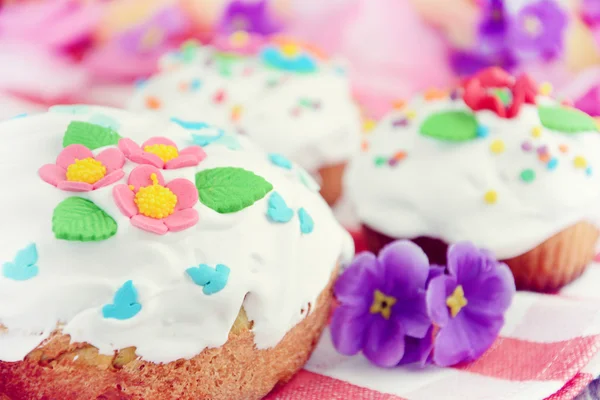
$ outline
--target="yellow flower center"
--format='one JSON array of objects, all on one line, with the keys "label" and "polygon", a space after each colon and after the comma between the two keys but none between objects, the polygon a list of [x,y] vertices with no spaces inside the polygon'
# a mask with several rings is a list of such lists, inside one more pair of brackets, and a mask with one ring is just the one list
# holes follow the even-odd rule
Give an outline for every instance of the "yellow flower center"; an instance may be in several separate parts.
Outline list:
[{"label": "yellow flower center", "polygon": [[74,163],[68,166],[66,174],[67,181],[80,182],[84,182],[90,184],[94,184],[106,176],[106,167],[101,162],[94,159],[94,158],[89,157],[84,159],[75,159]]},{"label": "yellow flower center", "polygon": [[247,32],[243,31],[237,31],[230,36],[230,43],[235,47],[242,47],[246,45],[248,43],[249,39],[249,35]]},{"label": "yellow flower center", "polygon": [[161,43],[164,37],[164,32],[160,27],[154,26],[147,30],[141,39],[141,45],[142,49],[146,50],[151,49]]},{"label": "yellow flower center", "polygon": [[455,289],[453,293],[446,300],[446,304],[450,311],[452,317],[456,317],[463,307],[465,307],[468,303],[467,299],[464,296],[464,291],[462,285],[458,285]]},{"label": "yellow flower center", "polygon": [[152,185],[140,188],[138,192],[136,193],[134,201],[136,204],[140,213],[141,214],[151,218],[160,219],[165,218],[174,213],[177,202],[177,197],[172,191],[158,183],[157,175],[153,172],[150,177],[153,183]]},{"label": "yellow flower center", "polygon": [[144,146],[144,151],[157,155],[163,162],[167,162],[178,157],[179,155],[178,151],[176,147],[170,145],[160,144],[156,144],[154,145]]},{"label": "yellow flower center", "polygon": [[537,17],[531,16],[525,18],[524,23],[524,27],[527,32],[532,36],[538,36],[540,33],[542,29],[542,23]]},{"label": "yellow flower center", "polygon": [[370,308],[370,313],[375,314],[381,314],[385,319],[389,319],[391,315],[391,309],[393,305],[397,302],[397,299],[391,296],[388,296],[378,290],[374,290],[373,302]]},{"label": "yellow flower center", "polygon": [[299,52],[299,48],[296,44],[290,43],[288,43],[281,46],[281,50],[282,54],[289,58],[296,56]]}]

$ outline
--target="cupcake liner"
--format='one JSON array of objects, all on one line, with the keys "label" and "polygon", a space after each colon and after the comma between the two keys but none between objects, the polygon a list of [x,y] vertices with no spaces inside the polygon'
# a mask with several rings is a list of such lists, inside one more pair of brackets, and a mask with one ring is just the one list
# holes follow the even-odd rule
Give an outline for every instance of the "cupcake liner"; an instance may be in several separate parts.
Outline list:
[{"label": "cupcake liner", "polygon": [[329,205],[333,205],[340,197],[342,193],[342,179],[344,170],[346,166],[346,162],[324,167],[319,169],[319,174],[321,178],[321,186],[320,195],[326,200]]},{"label": "cupcake liner", "polygon": [[[580,222],[556,234],[526,253],[503,261],[509,266],[515,278],[517,289],[541,292],[554,292],[563,286],[571,282],[581,275],[589,263],[594,259],[596,242],[600,236],[600,231],[593,225],[587,222]],[[427,237],[419,237],[410,239],[422,248],[429,258],[431,264],[446,265],[446,255],[448,244],[438,239]],[[397,239],[383,234],[363,224],[363,234],[368,250],[376,254],[387,244]]]}]

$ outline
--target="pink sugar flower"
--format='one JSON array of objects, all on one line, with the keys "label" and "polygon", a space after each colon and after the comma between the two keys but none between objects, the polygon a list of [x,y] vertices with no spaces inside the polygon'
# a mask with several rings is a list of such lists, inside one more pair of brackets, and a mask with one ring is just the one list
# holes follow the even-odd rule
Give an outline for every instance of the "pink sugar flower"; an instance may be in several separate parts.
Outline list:
[{"label": "pink sugar flower", "polygon": [[170,231],[175,232],[184,230],[193,226],[198,222],[199,217],[197,211],[193,207],[198,201],[198,193],[194,184],[188,180],[181,178],[175,179],[166,184],[160,171],[157,167],[150,165],[140,165],[135,168],[129,176],[127,185],[121,184],[114,187],[113,194],[116,204],[123,214],[131,219],[132,225],[149,232],[162,235]]},{"label": "pink sugar flower", "polygon": [[180,151],[175,143],[168,138],[160,137],[153,137],[145,142],[140,146],[130,139],[120,139],[118,146],[127,158],[136,163],[152,165],[160,169],[176,169],[198,165],[207,155],[200,146],[192,145]]},{"label": "pink sugar flower", "polygon": [[57,158],[56,164],[47,164],[40,168],[38,172],[41,178],[46,182],[62,190],[77,192],[85,192],[94,190],[114,183],[123,178],[125,174],[122,169],[125,162],[125,158],[122,152],[116,148],[109,148],[101,152],[96,156],[85,146],[78,144],[72,144],[63,149]]}]

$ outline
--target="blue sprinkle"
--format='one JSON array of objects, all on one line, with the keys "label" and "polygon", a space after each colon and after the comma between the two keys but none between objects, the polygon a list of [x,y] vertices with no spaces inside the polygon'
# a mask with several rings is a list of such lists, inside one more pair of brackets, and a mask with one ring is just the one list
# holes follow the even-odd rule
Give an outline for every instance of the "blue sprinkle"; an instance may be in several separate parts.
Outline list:
[{"label": "blue sprinkle", "polygon": [[311,191],[316,192],[320,191],[320,186],[310,174],[303,169],[299,167],[297,167],[297,174],[299,179],[303,184],[303,185]]},{"label": "blue sprinkle", "polygon": [[202,147],[208,146],[210,144],[215,142],[221,138],[224,134],[224,132],[221,132],[217,135],[206,135],[192,134],[193,143]]},{"label": "blue sprinkle", "polygon": [[278,223],[286,223],[290,221],[294,215],[294,211],[288,207],[285,201],[278,192],[273,192],[269,198],[268,203],[268,208],[267,215],[270,221]]},{"label": "blue sprinkle", "polygon": [[56,105],[49,108],[49,111],[53,112],[73,114],[75,115],[88,113],[90,110],[89,106],[85,105]]},{"label": "blue sprinkle", "polygon": [[280,154],[274,153],[270,153],[268,156],[270,160],[274,165],[290,170],[292,169],[292,165],[291,161],[284,156]]},{"label": "blue sprinkle", "polygon": [[103,317],[109,319],[125,320],[133,317],[140,312],[142,306],[138,302],[138,293],[131,280],[129,280],[122,285],[116,292],[114,296],[113,303],[103,306],[102,311]]},{"label": "blue sprinkle", "polygon": [[220,144],[227,147],[231,150],[238,150],[242,148],[237,135],[225,134],[223,130],[219,130],[218,135],[204,135],[192,134],[192,139],[195,144],[200,146],[205,147],[211,144]]},{"label": "blue sprinkle", "polygon": [[140,89],[146,86],[148,79],[144,78],[139,78],[134,82],[134,86],[136,89]]},{"label": "blue sprinkle", "polygon": [[558,165],[558,159],[556,158],[552,158],[548,161],[547,166],[547,168],[550,170],[554,170]]},{"label": "blue sprinkle", "polygon": [[263,50],[260,56],[263,62],[272,67],[281,70],[299,73],[311,73],[317,71],[317,64],[310,55],[302,52],[293,57],[289,57],[282,53],[280,49],[276,47],[270,46]]},{"label": "blue sprinkle", "polygon": [[311,234],[314,228],[314,222],[312,218],[308,212],[303,208],[298,209],[298,216],[300,221],[300,225],[301,231],[304,234]]},{"label": "blue sprinkle", "polygon": [[210,125],[204,122],[196,121],[186,121],[172,116],[171,121],[176,123],[182,127],[189,130],[199,130],[207,128],[211,127],[210,126]]},{"label": "blue sprinkle", "polygon": [[17,281],[23,281],[28,280],[36,276],[39,270],[37,265],[38,257],[37,249],[35,244],[31,244],[25,248],[18,251],[16,256],[13,262],[7,262],[2,265],[2,272],[3,276],[9,279]]},{"label": "blue sprinkle", "polygon": [[489,128],[486,126],[482,125],[478,125],[477,130],[477,136],[483,138],[487,137],[489,134]]},{"label": "blue sprinkle", "polygon": [[585,172],[587,176],[591,176],[593,172],[592,168],[591,167],[587,167],[585,171]]},{"label": "blue sprinkle", "polygon": [[196,78],[191,80],[189,87],[191,91],[196,91],[200,88],[202,84],[201,80]]},{"label": "blue sprinkle", "polygon": [[26,117],[29,114],[25,113],[21,113],[21,114],[16,115],[9,119],[18,119]]},{"label": "blue sprinkle", "polygon": [[214,269],[206,264],[201,264],[197,267],[192,267],[187,269],[186,272],[191,278],[195,284],[203,287],[203,293],[206,295],[211,295],[223,290],[227,283],[230,272],[230,269],[226,266],[218,263]]}]

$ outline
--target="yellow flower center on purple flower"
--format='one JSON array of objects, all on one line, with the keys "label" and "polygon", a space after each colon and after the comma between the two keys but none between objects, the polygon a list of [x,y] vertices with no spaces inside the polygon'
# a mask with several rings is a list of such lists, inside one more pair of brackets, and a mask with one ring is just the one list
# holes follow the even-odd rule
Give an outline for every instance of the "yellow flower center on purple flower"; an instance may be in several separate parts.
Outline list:
[{"label": "yellow flower center on purple flower", "polygon": [[157,175],[153,173],[149,176],[153,183],[152,185],[140,188],[138,192],[136,193],[134,201],[136,204],[140,213],[141,214],[151,218],[158,219],[165,218],[174,213],[177,202],[177,196],[169,189],[159,184],[158,183]]},{"label": "yellow flower center on purple flower", "polygon": [[542,29],[542,24],[538,17],[533,16],[529,16],[524,19],[524,29],[532,36],[537,36],[541,33]]},{"label": "yellow flower center on purple flower", "polygon": [[370,308],[370,313],[375,314],[381,314],[385,319],[389,319],[391,315],[391,308],[398,300],[394,297],[385,295],[385,294],[378,290],[374,290],[373,302]]},{"label": "yellow flower center on purple flower", "polygon": [[153,154],[157,155],[163,162],[167,162],[178,157],[179,155],[178,150],[175,146],[162,144],[157,144],[144,147],[144,151]]},{"label": "yellow flower center on purple flower", "polygon": [[446,300],[446,304],[450,311],[452,317],[456,317],[463,307],[465,307],[468,303],[468,302],[464,295],[464,290],[462,285],[458,285],[455,289],[453,293]]},{"label": "yellow flower center on purple flower", "polygon": [[232,46],[237,47],[242,47],[246,45],[249,41],[250,37],[248,33],[244,31],[238,31],[233,33],[230,37],[230,42]]},{"label": "yellow flower center on purple flower", "polygon": [[105,166],[101,162],[94,159],[94,158],[89,157],[84,159],[75,159],[74,163],[68,166],[66,174],[67,181],[78,182],[84,182],[89,184],[93,184],[105,177],[107,171]]}]

